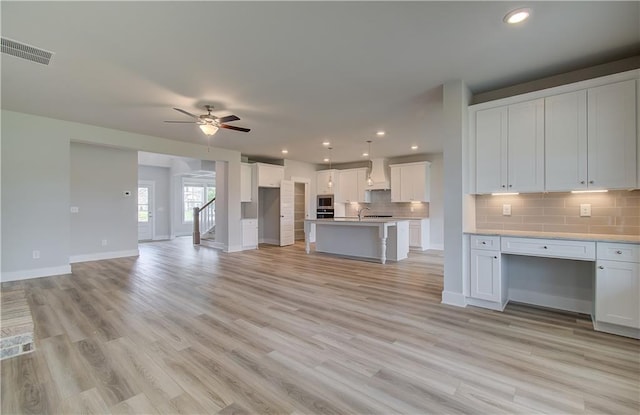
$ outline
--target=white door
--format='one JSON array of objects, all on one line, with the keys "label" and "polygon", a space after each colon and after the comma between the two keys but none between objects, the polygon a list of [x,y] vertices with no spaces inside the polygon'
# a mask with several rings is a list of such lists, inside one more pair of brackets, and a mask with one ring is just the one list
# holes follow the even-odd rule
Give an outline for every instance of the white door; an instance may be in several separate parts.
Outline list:
[{"label": "white door", "polygon": [[152,240],[154,237],[154,182],[139,182],[137,195],[138,199],[137,209],[138,221],[138,240]]},{"label": "white door", "polygon": [[597,264],[596,277],[596,294],[595,305],[597,321],[616,324],[629,327],[640,328],[640,264],[636,263],[599,260]]},{"label": "white door", "polygon": [[294,181],[282,180],[280,187],[280,246],[293,245],[295,241],[294,220]]},{"label": "white door", "polygon": [[507,151],[507,107],[501,107],[478,111],[476,115],[476,192],[482,194],[496,192],[503,192],[507,191],[506,163]]},{"label": "white door", "polygon": [[508,106],[508,149],[507,154],[508,174],[507,192],[544,192],[544,98]]}]

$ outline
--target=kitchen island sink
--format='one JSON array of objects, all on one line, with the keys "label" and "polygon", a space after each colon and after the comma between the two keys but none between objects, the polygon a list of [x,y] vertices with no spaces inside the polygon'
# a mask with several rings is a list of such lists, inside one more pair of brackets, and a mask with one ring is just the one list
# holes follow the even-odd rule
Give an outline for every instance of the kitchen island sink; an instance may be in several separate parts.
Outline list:
[{"label": "kitchen island sink", "polygon": [[409,249],[409,221],[390,218],[365,218],[361,220],[357,218],[336,218],[334,219],[325,219],[305,220],[305,246],[307,254],[311,252],[311,244],[310,240],[311,228],[315,224],[316,236],[315,251],[367,260],[376,260],[384,264],[388,260],[399,261],[407,258]]}]

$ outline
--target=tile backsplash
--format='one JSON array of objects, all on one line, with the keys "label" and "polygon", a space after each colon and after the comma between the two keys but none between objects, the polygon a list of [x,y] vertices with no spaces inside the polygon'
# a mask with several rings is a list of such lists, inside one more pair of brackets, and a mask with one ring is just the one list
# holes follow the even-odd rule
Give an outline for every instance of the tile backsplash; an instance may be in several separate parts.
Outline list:
[{"label": "tile backsplash", "polygon": [[429,203],[391,202],[390,191],[387,190],[383,191],[371,191],[371,203],[347,203],[345,207],[345,216],[357,216],[358,208],[367,207],[371,210],[365,211],[364,215],[391,215],[395,217],[424,218],[429,217]]},{"label": "tile backsplash", "polygon": [[[629,191],[623,190],[604,193],[584,193],[580,194],[564,193],[543,193],[500,196],[480,195],[476,196],[476,228],[480,230],[505,230],[602,234],[640,235],[640,190]],[[580,204],[591,204],[591,217],[580,217]],[[511,204],[511,216],[502,216],[503,204]]]}]

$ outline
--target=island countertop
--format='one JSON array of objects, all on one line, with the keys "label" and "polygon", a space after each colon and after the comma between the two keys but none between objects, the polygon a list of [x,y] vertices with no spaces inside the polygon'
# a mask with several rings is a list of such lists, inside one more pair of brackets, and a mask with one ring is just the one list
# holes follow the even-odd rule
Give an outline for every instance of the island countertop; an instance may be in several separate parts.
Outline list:
[{"label": "island countertop", "polygon": [[408,219],[390,218],[362,218],[360,221],[358,218],[342,217],[341,218],[321,219],[305,219],[305,222],[319,224],[351,225],[368,226],[384,224],[394,224],[400,222],[408,221]]}]

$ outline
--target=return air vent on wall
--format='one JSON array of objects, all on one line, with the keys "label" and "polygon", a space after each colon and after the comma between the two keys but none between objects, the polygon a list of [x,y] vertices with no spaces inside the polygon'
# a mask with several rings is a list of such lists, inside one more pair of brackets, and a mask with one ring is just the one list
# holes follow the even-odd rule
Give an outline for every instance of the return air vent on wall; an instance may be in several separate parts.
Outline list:
[{"label": "return air vent on wall", "polygon": [[3,37],[0,41],[2,54],[4,53],[41,64],[48,65],[54,53],[33,47],[28,45],[17,42]]}]

